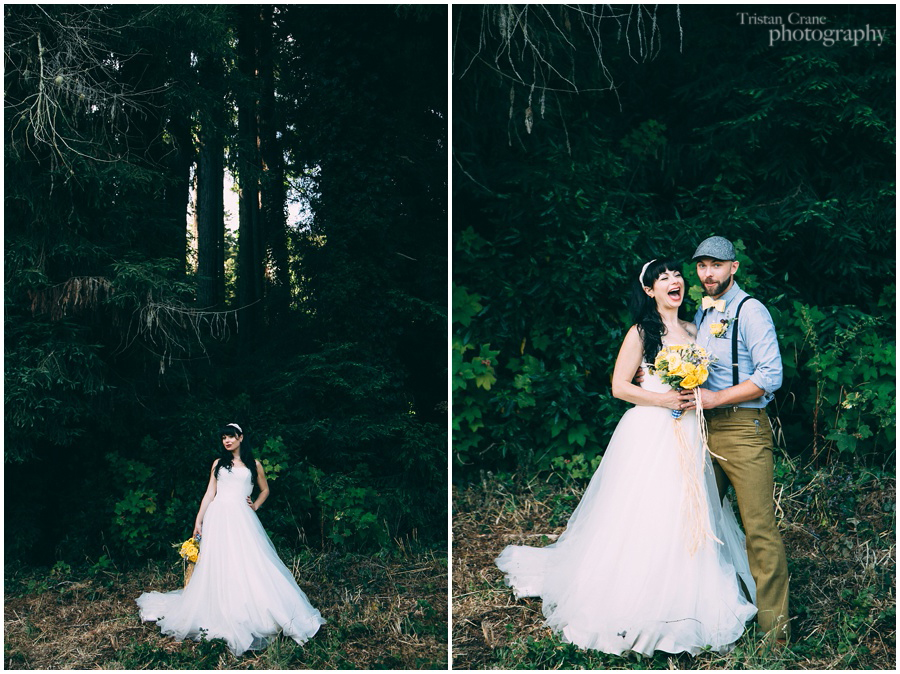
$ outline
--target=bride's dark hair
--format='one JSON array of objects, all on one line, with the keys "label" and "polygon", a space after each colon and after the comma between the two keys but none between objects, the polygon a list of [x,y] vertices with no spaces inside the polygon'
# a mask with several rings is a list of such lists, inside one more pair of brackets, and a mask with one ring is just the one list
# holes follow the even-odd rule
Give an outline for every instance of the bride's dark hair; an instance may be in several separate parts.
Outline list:
[{"label": "bride's dark hair", "polygon": [[[662,346],[662,336],[667,332],[658,311],[655,299],[648,296],[642,287],[651,287],[658,277],[665,271],[681,273],[679,265],[673,258],[663,258],[655,260],[649,264],[640,279],[632,282],[632,291],[629,308],[633,325],[637,325],[639,334],[643,340],[644,356],[645,361],[652,364]],[[685,294],[688,289],[685,283]],[[679,308],[679,316],[683,309]]]},{"label": "bride's dark hair", "polygon": [[[251,484],[257,487],[257,468],[255,458],[249,443],[244,434],[240,432],[233,426],[223,426],[219,433],[218,437],[226,436],[235,437],[239,435],[243,436],[240,448],[240,459],[250,471],[251,475]],[[225,468],[230,472],[233,465],[233,456],[231,452],[225,450],[220,441],[219,448],[220,453],[218,462],[214,474],[217,479],[220,468]]]}]

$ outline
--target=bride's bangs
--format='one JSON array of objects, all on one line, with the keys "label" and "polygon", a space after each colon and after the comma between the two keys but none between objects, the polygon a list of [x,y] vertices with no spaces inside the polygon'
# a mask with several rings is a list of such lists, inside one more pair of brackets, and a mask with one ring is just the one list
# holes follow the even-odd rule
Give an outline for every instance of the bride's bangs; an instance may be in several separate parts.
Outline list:
[{"label": "bride's bangs", "polygon": [[232,426],[223,426],[219,433],[219,437],[224,436],[237,437],[238,435],[242,435],[237,429]]},{"label": "bride's bangs", "polygon": [[648,286],[652,286],[653,282],[663,273],[667,271],[681,273],[681,267],[674,258],[669,257],[656,260],[649,265],[642,279],[642,283],[646,283]]}]

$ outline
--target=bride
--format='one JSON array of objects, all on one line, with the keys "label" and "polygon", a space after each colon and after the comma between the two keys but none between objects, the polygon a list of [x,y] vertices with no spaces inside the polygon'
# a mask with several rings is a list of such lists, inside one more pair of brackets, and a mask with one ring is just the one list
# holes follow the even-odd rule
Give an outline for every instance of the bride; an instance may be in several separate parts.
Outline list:
[{"label": "bride", "polygon": [[[639,365],[646,369],[663,346],[693,343],[697,328],[677,317],[685,292],[685,283],[673,259],[647,262],[639,274],[630,306],[634,323],[625,336],[615,364],[612,385],[613,396],[637,405],[623,414],[599,466],[558,542],[542,548],[509,545],[495,561],[518,597],[541,596],[546,624],[560,634],[562,639],[583,648],[618,654],[632,650],[649,656],[655,651],[698,653],[707,648],[725,652],[732,647],[757,609],[744,597],[739,579],[755,602],[755,585],[749,570],[744,539],[728,502],[719,502],[711,463],[700,442],[696,413],[690,409],[676,422],[671,411],[681,409],[680,396],[655,375],[646,375],[640,387],[631,381]],[[700,490],[707,533],[697,548],[685,512],[689,481],[679,462],[674,423],[679,423],[692,451],[704,452]]]},{"label": "bride", "polygon": [[[184,589],[166,593],[150,592],[142,594],[137,600],[142,621],[157,621],[163,633],[180,639],[223,638],[235,655],[265,647],[269,637],[281,632],[302,644],[316,633],[324,620],[297,584],[290,570],[282,563],[255,512],[268,496],[269,490],[261,463],[255,460],[243,437],[241,426],[231,423],[221,430],[223,455],[213,462],[208,486],[196,518],[194,536],[202,535],[201,553],[189,583]],[[255,503],[250,497],[254,484],[261,489]]]}]

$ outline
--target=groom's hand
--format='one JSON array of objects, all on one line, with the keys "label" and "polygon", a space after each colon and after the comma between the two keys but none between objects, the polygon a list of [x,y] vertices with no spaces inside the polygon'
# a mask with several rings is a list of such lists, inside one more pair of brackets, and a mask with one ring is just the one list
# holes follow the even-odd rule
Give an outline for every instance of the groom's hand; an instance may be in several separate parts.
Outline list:
[{"label": "groom's hand", "polygon": [[680,393],[682,400],[684,410],[690,410],[696,408],[695,396],[697,393],[700,395],[702,403],[704,409],[710,409],[719,406],[719,397],[718,392],[700,388],[693,390],[682,390]]},{"label": "groom's hand", "polygon": [[644,372],[642,368],[638,367],[634,377],[633,382],[635,385],[640,386],[644,378]]}]

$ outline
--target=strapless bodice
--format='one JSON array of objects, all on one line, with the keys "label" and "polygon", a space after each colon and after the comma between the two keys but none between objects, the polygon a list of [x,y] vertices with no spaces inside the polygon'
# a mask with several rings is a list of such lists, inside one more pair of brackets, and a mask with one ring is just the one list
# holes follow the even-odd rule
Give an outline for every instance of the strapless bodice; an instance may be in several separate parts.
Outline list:
[{"label": "strapless bodice", "polygon": [[244,501],[252,492],[251,478],[250,469],[242,465],[240,466],[232,466],[230,471],[225,468],[221,468],[218,472],[216,498],[233,499],[240,501]]}]

